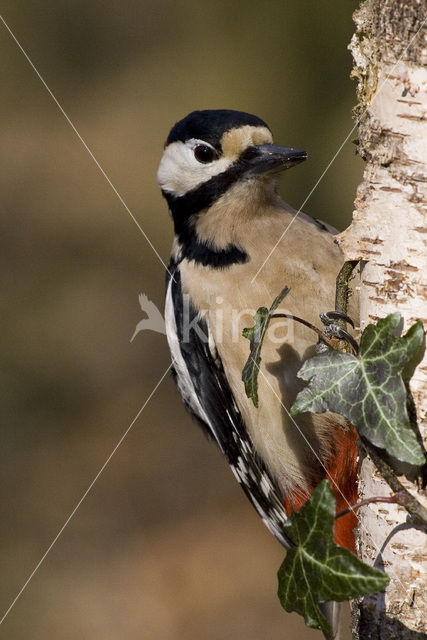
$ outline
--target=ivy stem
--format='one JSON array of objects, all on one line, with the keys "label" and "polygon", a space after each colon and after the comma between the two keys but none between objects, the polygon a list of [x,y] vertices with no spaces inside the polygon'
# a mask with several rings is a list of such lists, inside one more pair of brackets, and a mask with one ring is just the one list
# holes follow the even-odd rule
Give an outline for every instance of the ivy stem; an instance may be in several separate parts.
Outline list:
[{"label": "ivy stem", "polygon": [[[340,313],[347,315],[348,306],[348,302],[350,294],[350,288],[349,284],[355,268],[360,261],[358,260],[345,261],[336,279],[335,304],[335,310]],[[345,321],[338,319],[337,323],[342,329],[346,329]],[[345,341],[341,340],[339,344],[340,351],[345,349]],[[356,351],[356,356],[358,353],[358,348]]]},{"label": "ivy stem", "polygon": [[339,518],[357,510],[361,507],[369,504],[376,503],[391,503],[400,504],[405,507],[401,499],[403,492],[399,491],[391,496],[379,496],[375,497],[367,498],[355,504],[350,507],[343,510],[336,514],[335,519]]},{"label": "ivy stem", "polygon": [[337,347],[332,340],[325,335],[321,330],[311,323],[299,317],[295,316],[291,314],[279,313],[275,313],[270,316],[270,318],[285,318],[293,320],[302,324],[306,326],[316,332],[320,339],[324,342],[330,347],[335,350],[337,350]]},{"label": "ivy stem", "polygon": [[[345,262],[336,279],[336,285],[335,308],[336,311],[347,315],[348,301],[350,293],[349,283],[353,272],[355,268],[360,261],[358,260],[351,260]],[[338,320],[338,325],[345,329],[345,322]]]}]

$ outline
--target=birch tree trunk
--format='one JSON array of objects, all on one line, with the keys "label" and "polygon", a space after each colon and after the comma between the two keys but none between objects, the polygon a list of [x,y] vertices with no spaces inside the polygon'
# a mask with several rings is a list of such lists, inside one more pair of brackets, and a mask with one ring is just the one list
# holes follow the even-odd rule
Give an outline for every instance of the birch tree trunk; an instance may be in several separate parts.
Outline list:
[{"label": "birch tree trunk", "polygon": [[[361,327],[396,310],[403,315],[405,332],[417,319],[427,320],[426,283],[427,267],[425,241],[427,237],[427,73],[426,28],[427,6],[425,0],[366,0],[354,15],[356,30],[350,46],[354,60],[353,74],[358,80],[358,104],[355,115],[359,124],[358,151],[366,162],[363,181],[358,188],[352,225],[339,237],[347,260],[362,258],[365,262],[361,277]],[[407,514],[401,507],[385,504],[374,504],[359,510],[358,553],[364,561],[385,569],[391,579],[386,591],[353,603],[353,635],[358,640],[413,640],[427,637],[427,569],[425,532],[405,525]],[[427,439],[427,361],[425,357],[417,368],[411,382],[411,391],[415,402],[420,429],[425,443]],[[390,494],[390,490],[368,457],[362,463],[359,486],[361,498]],[[425,504],[425,493],[405,480],[404,485]]]}]

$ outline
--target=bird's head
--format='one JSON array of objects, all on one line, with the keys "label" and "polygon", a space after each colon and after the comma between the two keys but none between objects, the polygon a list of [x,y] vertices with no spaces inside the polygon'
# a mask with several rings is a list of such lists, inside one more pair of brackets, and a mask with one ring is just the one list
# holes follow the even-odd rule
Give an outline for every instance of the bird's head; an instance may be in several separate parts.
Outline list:
[{"label": "bird's head", "polygon": [[238,182],[248,182],[254,179],[271,181],[277,173],[306,159],[306,152],[295,148],[274,145],[271,132],[266,123],[256,116],[234,110],[205,110],[192,112],[174,125],[167,139],[163,156],[158,170],[157,181],[169,203],[183,199],[197,201],[197,206],[205,205],[199,208],[206,208]]},{"label": "bird's head", "polygon": [[[202,260],[204,264],[218,262],[218,257],[208,258],[206,252],[209,247],[223,248],[233,246],[235,231],[242,221],[258,216],[262,216],[267,207],[277,201],[276,186],[276,174],[306,159],[306,152],[295,148],[274,145],[271,132],[266,123],[256,116],[234,110],[204,110],[193,112],[174,125],[167,139],[157,175],[157,181],[168,203],[175,225],[175,234],[189,257]],[[229,258],[243,261],[248,256],[241,252]],[[228,262],[221,257],[221,265]]]}]

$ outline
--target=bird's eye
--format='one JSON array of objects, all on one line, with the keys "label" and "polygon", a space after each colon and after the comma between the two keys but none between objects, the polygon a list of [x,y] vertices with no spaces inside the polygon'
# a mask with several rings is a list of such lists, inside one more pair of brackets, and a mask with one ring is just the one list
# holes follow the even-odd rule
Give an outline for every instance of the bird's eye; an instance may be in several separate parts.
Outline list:
[{"label": "bird's eye", "polygon": [[199,162],[204,164],[212,162],[213,160],[217,158],[217,154],[215,150],[211,147],[206,145],[197,145],[194,149],[194,156]]}]

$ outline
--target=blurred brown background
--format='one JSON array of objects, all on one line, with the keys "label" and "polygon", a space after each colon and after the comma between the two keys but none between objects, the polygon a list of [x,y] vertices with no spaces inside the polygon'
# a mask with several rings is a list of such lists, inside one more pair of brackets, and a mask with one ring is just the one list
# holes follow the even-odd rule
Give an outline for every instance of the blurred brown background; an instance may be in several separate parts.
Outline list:
[{"label": "blurred brown background", "polygon": [[[142,314],[137,299],[141,290],[162,309],[164,273],[161,264],[2,24],[0,28],[2,101],[1,332],[1,565],[0,616],[10,604],[169,364],[165,336],[145,331],[128,342]],[[170,125],[195,108],[232,108],[253,112],[269,122],[277,142],[307,149],[310,160],[283,176],[281,190],[286,200],[299,207],[352,127],[351,109],[355,100],[347,46],[353,30],[351,14],[357,3],[330,0],[204,1],[85,0],[3,0],[1,13],[162,257],[167,262],[173,232],[154,175]],[[320,634],[306,629],[298,617],[284,614],[276,598],[276,572],[284,554],[248,504],[222,458],[186,415],[168,375],[0,628],[0,638],[136,640],[320,639]],[[349,140],[305,207],[305,211],[343,228],[350,219],[355,188],[363,169]]]}]

